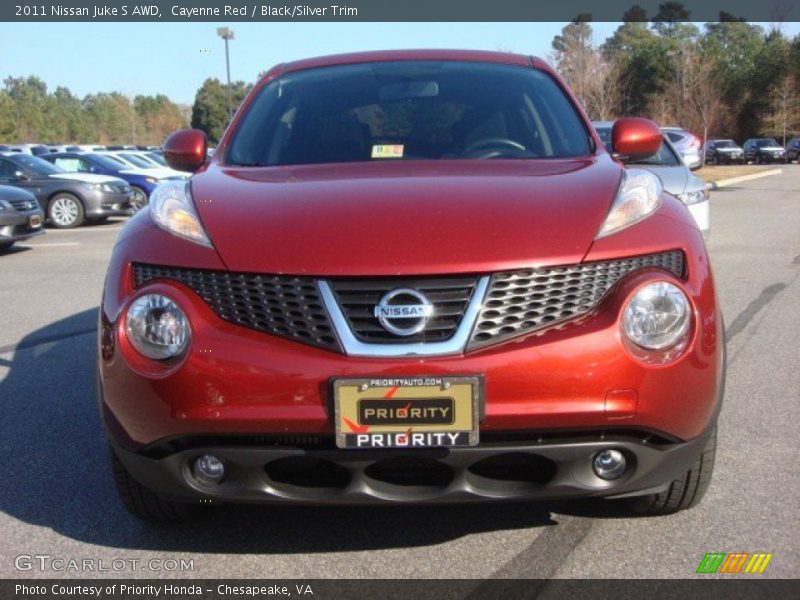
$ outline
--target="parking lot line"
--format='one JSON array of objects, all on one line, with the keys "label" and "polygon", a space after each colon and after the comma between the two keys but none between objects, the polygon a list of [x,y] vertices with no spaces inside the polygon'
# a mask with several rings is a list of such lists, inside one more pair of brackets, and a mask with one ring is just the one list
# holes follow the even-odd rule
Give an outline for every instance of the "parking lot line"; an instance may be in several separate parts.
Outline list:
[{"label": "parking lot line", "polygon": [[120,223],[119,225],[115,225],[96,227],[82,227],[70,229],[65,229],[47,228],[47,234],[62,234],[85,233],[97,233],[117,231],[122,228],[124,224]]},{"label": "parking lot line", "polygon": [[55,242],[49,243],[33,243],[21,244],[21,245],[33,247],[54,247],[73,246],[80,245],[80,242]]}]

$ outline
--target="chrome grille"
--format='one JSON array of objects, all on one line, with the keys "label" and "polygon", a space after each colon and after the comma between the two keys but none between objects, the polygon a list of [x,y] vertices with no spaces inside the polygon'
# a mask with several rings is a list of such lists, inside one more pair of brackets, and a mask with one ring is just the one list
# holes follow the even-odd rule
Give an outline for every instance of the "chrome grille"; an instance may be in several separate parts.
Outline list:
[{"label": "chrome grille", "polygon": [[136,288],[156,279],[168,279],[178,281],[193,289],[212,309],[222,319],[245,327],[331,350],[341,350],[326,311],[320,298],[315,279],[308,278],[214,271],[150,265],[135,263],[133,267],[134,281]]},{"label": "chrome grille", "polygon": [[[353,333],[360,341],[369,343],[404,344],[420,342],[435,342],[447,340],[453,336],[460,323],[477,282],[477,276],[450,276],[430,278],[372,278],[337,280],[330,280],[337,301]],[[410,336],[398,336],[384,329],[374,315],[374,308],[385,294],[397,288],[410,288],[423,293],[434,306],[434,314],[427,322],[423,331]]]},{"label": "chrome grille", "polygon": [[17,199],[7,201],[16,210],[22,212],[32,210],[39,207],[37,201],[33,200]]},{"label": "chrome grille", "polygon": [[565,266],[531,269],[497,273],[492,276],[488,291],[468,345],[469,350],[498,342],[572,319],[587,314],[597,305],[608,290],[624,276],[637,269],[652,267],[664,269],[679,277],[684,275],[684,257],[681,251],[668,252],[622,259]]}]

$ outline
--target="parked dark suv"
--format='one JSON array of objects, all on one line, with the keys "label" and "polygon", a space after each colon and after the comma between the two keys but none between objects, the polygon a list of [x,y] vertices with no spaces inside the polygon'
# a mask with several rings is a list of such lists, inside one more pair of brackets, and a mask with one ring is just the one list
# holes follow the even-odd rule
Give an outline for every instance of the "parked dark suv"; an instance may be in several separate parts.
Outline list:
[{"label": "parked dark suv", "polygon": [[132,214],[132,190],[126,182],[120,179],[101,175],[67,172],[38,157],[22,153],[0,155],[0,184],[26,189],[35,195],[49,222],[57,228],[71,228],[79,226],[86,220],[102,220],[110,216]]},{"label": "parked dark suv", "polygon": [[746,141],[743,147],[744,151],[744,159],[746,163],[753,162],[757,164],[777,162],[783,162],[785,153],[784,148],[775,140],[771,138],[753,138]]},{"label": "parked dark suv", "polygon": [[785,154],[785,159],[787,163],[794,161],[800,162],[800,137],[796,137],[789,141],[786,147]]},{"label": "parked dark suv", "polygon": [[716,139],[707,141],[705,149],[705,155],[706,163],[717,165],[722,164],[744,163],[744,150],[732,140],[728,139]]}]

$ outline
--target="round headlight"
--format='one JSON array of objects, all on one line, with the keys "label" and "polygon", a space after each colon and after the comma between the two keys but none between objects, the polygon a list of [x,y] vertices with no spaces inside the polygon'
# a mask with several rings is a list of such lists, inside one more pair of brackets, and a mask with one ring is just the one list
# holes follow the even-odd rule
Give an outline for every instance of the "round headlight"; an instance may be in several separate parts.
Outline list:
[{"label": "round headlight", "polygon": [[689,328],[690,316],[689,302],[681,289],[675,285],[668,282],[657,282],[643,286],[629,301],[624,311],[623,324],[625,333],[636,345],[649,350],[666,350],[680,343],[684,338]]},{"label": "round headlight", "polygon": [[184,351],[189,342],[191,333],[188,320],[183,312],[174,301],[165,296],[157,294],[147,294],[136,299],[128,310],[126,320],[127,333],[134,348],[146,357],[157,360],[169,359],[178,355]]}]

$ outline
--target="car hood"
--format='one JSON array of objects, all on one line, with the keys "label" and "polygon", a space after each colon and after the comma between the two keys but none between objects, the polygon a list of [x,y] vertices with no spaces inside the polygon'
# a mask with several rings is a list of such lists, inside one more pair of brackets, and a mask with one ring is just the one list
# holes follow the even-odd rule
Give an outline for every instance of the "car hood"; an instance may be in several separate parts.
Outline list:
[{"label": "car hood", "polygon": [[11,186],[0,185],[0,200],[5,200],[9,201],[16,200],[35,200],[35,196],[30,192],[24,189]]},{"label": "car hood", "polygon": [[159,175],[154,175],[153,170],[149,169],[131,168],[124,168],[118,171],[119,174],[128,175],[148,177],[159,177]]},{"label": "car hood", "polygon": [[260,168],[219,167],[215,164],[191,179],[193,199],[209,236],[228,268],[235,271],[327,275],[396,275],[491,271],[529,266],[577,263],[585,256],[608,211],[619,184],[622,168],[604,153],[598,157],[567,160],[404,161],[400,162]]},{"label": "car hood", "polygon": [[742,152],[742,149],[738,147],[720,147],[715,149],[718,152]]},{"label": "car hood", "polygon": [[95,184],[108,183],[120,183],[119,179],[115,177],[95,174],[83,173],[76,173],[65,172],[59,173],[49,174],[49,177],[55,179],[66,179]]},{"label": "car hood", "polygon": [[782,151],[784,150],[784,148],[779,146],[764,146],[757,149],[764,151],[769,151],[773,152]]},{"label": "car hood", "polygon": [[151,177],[154,177],[160,179],[187,179],[192,175],[189,173],[175,170],[170,168],[154,167],[149,169],[142,169],[142,172]]}]

